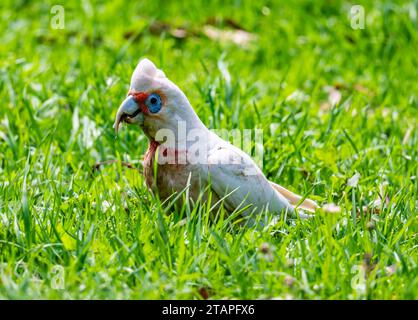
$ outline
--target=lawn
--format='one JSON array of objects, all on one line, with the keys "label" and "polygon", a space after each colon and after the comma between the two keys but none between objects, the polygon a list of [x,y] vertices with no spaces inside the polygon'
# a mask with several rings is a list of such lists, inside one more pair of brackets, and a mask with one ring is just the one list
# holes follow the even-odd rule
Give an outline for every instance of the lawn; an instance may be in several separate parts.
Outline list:
[{"label": "lawn", "polygon": [[[365,15],[364,28],[357,28],[350,15],[350,1],[268,1],[263,4],[244,1],[166,1],[62,1],[66,26],[57,30],[54,1],[5,1],[0,3],[0,299],[418,299],[418,75],[418,1],[361,1]],[[140,58],[148,57],[185,92],[202,121],[211,129],[263,129],[263,171],[269,179],[322,203],[339,205],[340,213],[317,212],[313,219],[284,219],[263,228],[241,226],[219,211],[212,222],[208,217],[210,208],[203,204],[173,208],[156,199],[147,189],[139,169],[148,141],[137,127],[123,127],[117,139],[112,126],[117,108],[128,92],[130,76]],[[118,160],[98,167],[97,163],[109,160]],[[135,168],[122,167],[121,161],[129,163]]]}]

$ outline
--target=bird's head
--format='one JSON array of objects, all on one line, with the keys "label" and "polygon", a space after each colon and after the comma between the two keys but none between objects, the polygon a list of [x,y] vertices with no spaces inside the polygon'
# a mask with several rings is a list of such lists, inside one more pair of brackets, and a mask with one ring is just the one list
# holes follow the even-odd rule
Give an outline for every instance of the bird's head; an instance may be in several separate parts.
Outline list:
[{"label": "bird's head", "polygon": [[127,97],[122,103],[117,112],[114,127],[117,133],[121,122],[139,125],[147,136],[153,140],[160,129],[170,130],[176,133],[178,130],[179,120],[191,128],[201,125],[201,123],[183,92],[172,82],[165,76],[164,72],[160,70],[148,59],[141,59],[132,75],[129,92]]}]

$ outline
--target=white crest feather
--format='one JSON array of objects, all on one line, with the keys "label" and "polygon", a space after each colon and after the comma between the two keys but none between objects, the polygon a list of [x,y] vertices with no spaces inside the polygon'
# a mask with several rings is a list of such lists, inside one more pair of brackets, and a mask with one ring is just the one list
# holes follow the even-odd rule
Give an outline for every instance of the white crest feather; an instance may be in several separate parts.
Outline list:
[{"label": "white crest feather", "polygon": [[135,89],[137,88],[146,87],[150,80],[159,78],[160,79],[165,79],[166,77],[163,71],[157,68],[154,63],[150,59],[145,58],[140,60],[134,71],[132,75],[131,82],[131,87]]},{"label": "white crest feather", "polygon": [[143,75],[146,75],[150,77],[154,77],[157,72],[157,69],[153,62],[152,62],[148,59],[145,58],[145,59],[140,60],[133,73],[132,78],[136,78]]}]

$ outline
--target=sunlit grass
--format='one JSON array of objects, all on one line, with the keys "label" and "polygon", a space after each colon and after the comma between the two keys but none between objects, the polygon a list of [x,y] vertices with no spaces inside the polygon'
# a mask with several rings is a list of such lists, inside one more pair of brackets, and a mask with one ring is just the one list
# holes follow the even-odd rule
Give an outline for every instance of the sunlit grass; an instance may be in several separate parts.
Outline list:
[{"label": "sunlit grass", "polygon": [[[199,299],[208,294],[210,298],[379,299],[418,299],[418,181],[418,160],[417,2],[364,2],[367,21],[364,30],[352,30],[348,16],[351,4],[344,1],[276,1],[260,4],[195,1],[188,3],[171,1],[164,5],[150,1],[134,3],[115,0],[107,3],[71,2],[65,5],[65,30],[50,29],[50,9],[53,4],[21,1],[4,1],[0,7],[0,298],[94,298],[117,299],[185,298]],[[116,140],[112,126],[116,109],[126,94],[133,69],[140,57],[149,57],[185,92],[201,119],[211,129],[264,129],[264,155],[263,170],[270,179],[301,194],[307,193],[319,203],[335,203],[343,209],[339,214],[318,213],[312,220],[279,220],[274,226],[242,228],[222,212],[211,212],[207,205],[176,207],[164,204],[147,192],[141,172],[114,163],[92,170],[96,162],[115,159],[128,162],[138,168],[147,144],[145,136],[136,128],[124,128]],[[212,39],[204,34],[204,25],[210,25],[220,31],[236,31],[233,21],[256,39],[244,45]],[[62,290],[54,289],[56,266],[62,266],[65,276]],[[361,175],[357,184],[347,183],[356,174]],[[181,29],[187,34],[181,38],[172,29]]]}]

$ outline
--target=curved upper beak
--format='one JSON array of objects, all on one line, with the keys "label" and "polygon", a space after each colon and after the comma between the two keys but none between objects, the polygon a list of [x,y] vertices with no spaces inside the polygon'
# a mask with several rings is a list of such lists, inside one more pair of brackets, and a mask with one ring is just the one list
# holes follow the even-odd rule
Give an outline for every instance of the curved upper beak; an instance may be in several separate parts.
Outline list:
[{"label": "curved upper beak", "polygon": [[118,131],[121,122],[126,121],[126,122],[130,122],[130,118],[131,119],[137,116],[141,111],[140,107],[138,105],[133,96],[129,95],[122,103],[119,108],[117,112],[115,121],[114,126],[113,126],[117,135]]}]

